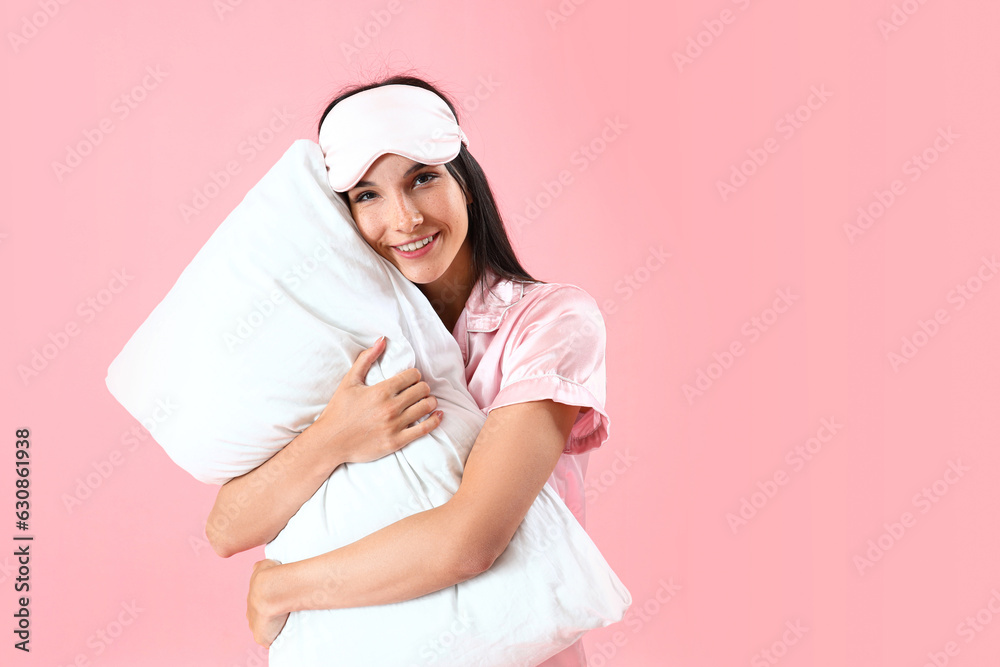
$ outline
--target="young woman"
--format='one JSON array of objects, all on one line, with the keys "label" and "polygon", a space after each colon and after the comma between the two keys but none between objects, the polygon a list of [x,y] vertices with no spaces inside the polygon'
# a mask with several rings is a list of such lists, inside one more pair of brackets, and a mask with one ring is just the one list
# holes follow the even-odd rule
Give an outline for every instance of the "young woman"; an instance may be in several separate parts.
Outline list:
[{"label": "young woman", "polygon": [[[415,77],[397,76],[348,90],[332,100],[320,121],[320,144],[324,147],[332,186],[344,200],[367,243],[421,289],[462,349],[469,390],[488,417],[468,457],[459,491],[442,506],[407,517],[352,544],[311,559],[285,564],[266,559],[255,564],[250,582],[247,617],[256,642],[268,647],[280,632],[291,610],[331,609],[403,602],[459,583],[487,570],[504,550],[545,482],[553,486],[583,525],[586,454],[608,438],[609,419],[605,411],[605,328],[597,303],[587,292],[573,285],[535,281],[522,267],[513,252],[487,179],[468,149],[453,104],[431,84]],[[363,383],[369,368],[385,349],[384,338],[360,355],[319,418],[268,462],[221,487],[206,530],[214,549],[224,557],[271,541],[341,463],[370,461],[392,453],[436,427],[444,417],[417,369],[409,369],[370,387]],[[352,117],[374,127],[372,136],[390,146],[405,146],[406,132],[391,140],[394,129],[416,133],[418,148],[379,149],[363,155],[344,125]],[[581,641],[541,664],[547,667],[581,667],[586,663]],[[404,114],[402,121],[388,112],[381,128],[378,113],[388,107]],[[339,173],[343,165],[355,167],[352,173]]]}]

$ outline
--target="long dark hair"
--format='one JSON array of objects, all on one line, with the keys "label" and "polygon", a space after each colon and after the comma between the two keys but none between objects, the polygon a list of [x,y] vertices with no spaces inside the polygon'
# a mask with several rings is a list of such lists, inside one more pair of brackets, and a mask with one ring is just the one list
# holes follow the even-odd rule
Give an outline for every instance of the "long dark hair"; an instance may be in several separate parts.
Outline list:
[{"label": "long dark hair", "polygon": [[[481,167],[463,143],[459,155],[445,165],[449,172],[466,190],[472,199],[468,214],[469,221],[468,232],[472,254],[474,284],[483,282],[484,269],[488,267],[502,279],[536,283],[544,282],[534,278],[522,267],[511,245],[488,180]],[[451,99],[432,84],[418,77],[406,75],[394,75],[377,82],[350,86],[341,90],[325,109],[317,125],[317,134],[328,112],[342,100],[354,94],[380,86],[395,84],[409,85],[424,88],[436,94],[444,100],[461,125],[461,120]],[[337,193],[349,207],[349,201],[346,193]]]}]

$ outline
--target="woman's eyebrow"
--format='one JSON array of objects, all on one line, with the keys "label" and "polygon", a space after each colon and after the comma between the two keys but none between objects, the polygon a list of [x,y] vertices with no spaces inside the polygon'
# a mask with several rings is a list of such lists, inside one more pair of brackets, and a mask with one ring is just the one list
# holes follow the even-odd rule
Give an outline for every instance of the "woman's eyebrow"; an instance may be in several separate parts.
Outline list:
[{"label": "woman's eyebrow", "polygon": [[[418,162],[413,165],[404,173],[403,178],[405,178],[411,174],[419,169],[428,165]],[[354,187],[366,187],[373,186],[376,184],[374,182],[362,180],[357,183]]]}]

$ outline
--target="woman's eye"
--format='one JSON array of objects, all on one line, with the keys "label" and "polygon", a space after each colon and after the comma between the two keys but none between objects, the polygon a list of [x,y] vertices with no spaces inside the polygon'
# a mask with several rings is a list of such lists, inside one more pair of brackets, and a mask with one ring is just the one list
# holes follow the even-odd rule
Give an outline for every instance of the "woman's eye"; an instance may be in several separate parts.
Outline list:
[{"label": "woman's eye", "polygon": [[[425,172],[420,174],[414,178],[414,184],[420,185],[428,182],[431,180],[439,178],[438,174],[434,172]],[[354,197],[353,202],[358,203],[371,200],[365,195],[374,195],[373,191],[363,191]],[[428,180],[421,181],[425,176]]]}]

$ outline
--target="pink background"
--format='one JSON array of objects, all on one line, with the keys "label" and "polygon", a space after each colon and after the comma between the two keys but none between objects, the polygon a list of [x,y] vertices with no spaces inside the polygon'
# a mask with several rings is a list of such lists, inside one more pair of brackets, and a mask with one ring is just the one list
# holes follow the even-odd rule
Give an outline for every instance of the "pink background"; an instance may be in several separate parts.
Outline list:
[{"label": "pink background", "polygon": [[[262,547],[224,561],[208,548],[203,527],[216,491],[179,470],[103,386],[107,366],[219,223],[295,139],[314,135],[325,102],[344,84],[412,67],[455,94],[472,150],[492,180],[519,255],[536,278],[582,286],[602,304],[608,329],[608,408],[613,421],[610,441],[590,457],[588,531],[635,598],[626,620],[586,636],[590,665],[996,665],[1000,653],[1000,540],[998,532],[1000,282],[987,260],[997,257],[998,25],[1000,7],[991,1],[806,2],[737,0],[640,3],[371,1],[326,3],[205,0],[184,4],[15,0],[3,5],[4,163],[0,249],[3,288],[2,458],[0,589],[4,664],[249,666],[263,663],[243,618],[248,574]],[[32,429],[31,654],[12,649],[14,430]],[[23,380],[18,369],[54,339],[44,370]],[[865,207],[879,214],[879,199],[891,204],[853,238],[845,230]],[[77,145],[89,153],[66,174],[53,168]],[[100,482],[76,505],[65,505],[89,477]],[[210,185],[232,160],[240,169],[220,189]],[[184,220],[198,193],[209,195],[200,214]],[[733,190],[722,196],[718,182],[732,178]]]}]

